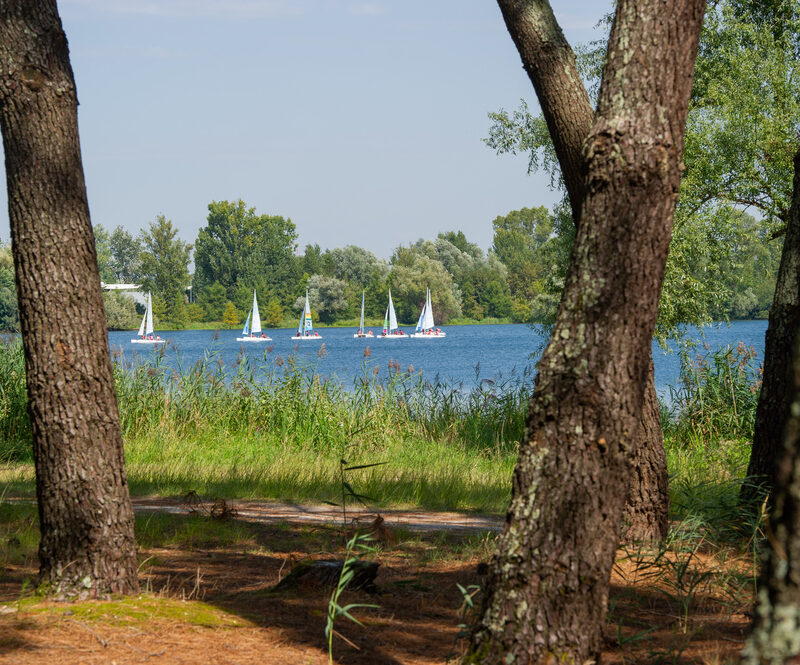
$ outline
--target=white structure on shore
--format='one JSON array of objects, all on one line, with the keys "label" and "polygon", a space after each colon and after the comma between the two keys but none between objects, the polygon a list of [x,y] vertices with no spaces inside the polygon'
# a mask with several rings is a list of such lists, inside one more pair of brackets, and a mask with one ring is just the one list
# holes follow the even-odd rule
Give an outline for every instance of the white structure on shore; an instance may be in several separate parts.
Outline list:
[{"label": "white structure on shore", "polygon": [[136,303],[146,306],[147,301],[146,294],[140,291],[141,285],[132,283],[128,284],[124,283],[105,283],[101,281],[101,287],[103,291],[120,291],[131,297]]}]

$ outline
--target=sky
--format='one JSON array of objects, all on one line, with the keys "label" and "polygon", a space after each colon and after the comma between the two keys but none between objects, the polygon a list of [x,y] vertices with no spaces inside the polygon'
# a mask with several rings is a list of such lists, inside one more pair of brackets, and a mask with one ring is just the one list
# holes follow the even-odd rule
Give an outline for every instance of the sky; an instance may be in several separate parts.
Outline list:
[{"label": "sky", "polygon": [[[523,97],[535,108],[535,96],[495,1],[479,0],[59,0],[59,9],[67,36],[78,91],[81,146],[93,223],[137,233],[162,214],[173,221],[184,241],[193,242],[206,219],[210,201],[242,199],[259,214],[282,215],[296,223],[300,248],[316,242],[324,249],[356,244],[388,259],[396,246],[457,229],[486,250],[492,243],[492,219],[524,206],[553,205],[559,198],[546,174],[527,175],[527,156],[497,155],[481,141],[488,135],[490,111],[515,109]],[[600,0],[554,0],[554,11],[571,44],[595,39],[594,27],[610,3]],[[0,241],[9,241],[5,188],[0,188]]]}]

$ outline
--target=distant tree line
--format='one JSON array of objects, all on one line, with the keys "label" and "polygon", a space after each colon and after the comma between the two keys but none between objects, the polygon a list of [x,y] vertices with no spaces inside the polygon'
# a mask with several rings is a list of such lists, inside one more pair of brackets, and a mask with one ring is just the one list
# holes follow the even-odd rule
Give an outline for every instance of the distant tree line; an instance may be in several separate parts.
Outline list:
[{"label": "distant tree line", "polygon": [[[560,298],[574,234],[569,208],[562,204],[550,210],[542,206],[512,211],[493,220],[493,244],[487,253],[458,230],[441,233],[435,238],[397,247],[388,261],[357,245],[322,250],[318,244],[308,244],[299,254],[296,227],[290,219],[258,213],[240,200],[211,202],[207,222],[192,245],[181,240],[172,222],[161,215],[136,236],[119,226],[110,232],[98,223],[94,228],[99,270],[103,283],[140,283],[143,291],[152,291],[156,319],[176,327],[205,322],[236,326],[247,315],[256,288],[264,324],[277,327],[299,314],[307,288],[316,321],[331,323],[358,318],[363,290],[367,317],[382,318],[390,289],[400,322],[414,323],[430,287],[436,321],[496,319],[517,322],[551,322]],[[725,224],[719,224],[720,212],[714,216],[715,250],[712,259],[681,261],[682,245],[673,244],[673,263],[679,266],[675,284],[714,283],[714,301],[704,305],[715,319],[751,319],[768,317],[781,252],[781,240],[770,239],[762,224],[740,209],[726,209]],[[0,330],[18,330],[18,318],[10,247],[0,246]],[[104,294],[109,329],[136,328],[141,312],[129,296],[113,291]],[[661,305],[667,316],[678,319],[699,295],[682,298],[667,289]],[[189,271],[194,258],[194,275]]]}]

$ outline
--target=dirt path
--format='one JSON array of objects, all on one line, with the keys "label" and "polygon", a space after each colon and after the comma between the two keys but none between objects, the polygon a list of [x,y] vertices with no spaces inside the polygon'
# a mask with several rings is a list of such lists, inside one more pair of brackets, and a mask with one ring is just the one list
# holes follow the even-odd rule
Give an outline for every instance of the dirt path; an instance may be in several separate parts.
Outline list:
[{"label": "dirt path", "polygon": [[[445,531],[457,533],[465,533],[475,531],[500,531],[504,518],[494,515],[471,514],[467,513],[389,510],[375,510],[362,507],[347,507],[347,520],[351,523],[371,523],[379,513],[389,528],[401,527],[413,531]],[[227,500],[225,506],[235,510],[236,519],[258,523],[332,524],[341,523],[343,519],[341,509],[333,506],[326,505],[278,503],[248,500]],[[194,510],[211,511],[214,506],[213,502],[154,497],[150,498],[133,498],[134,510],[138,512],[160,512],[172,514],[188,514]]]}]

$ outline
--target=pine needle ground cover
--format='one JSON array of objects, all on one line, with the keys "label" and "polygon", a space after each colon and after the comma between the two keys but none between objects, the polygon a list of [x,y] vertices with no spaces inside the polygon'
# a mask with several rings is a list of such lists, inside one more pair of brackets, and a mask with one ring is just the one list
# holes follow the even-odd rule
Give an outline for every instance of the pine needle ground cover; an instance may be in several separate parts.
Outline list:
[{"label": "pine needle ground cover", "polygon": [[[37,530],[35,506],[7,501],[0,508],[0,663],[166,663],[327,663],[326,619],[331,589],[312,580],[286,590],[274,589],[298,563],[343,557],[347,532],[339,527],[247,523],[237,519],[218,520],[205,515],[138,514],[136,524],[142,591],[138,596],[68,604],[47,602],[35,592]],[[627,545],[619,550],[613,575],[609,617],[604,632],[604,663],[734,663],[749,625],[754,568],[747,545],[711,544],[693,524],[681,524],[661,549]],[[342,664],[429,665],[456,662],[480,597],[483,566],[495,547],[493,533],[413,532],[397,528],[375,543],[368,560],[379,564],[375,593],[345,589],[339,602],[378,606],[352,610],[361,625],[348,621],[337,622],[333,643],[334,662]]]}]

